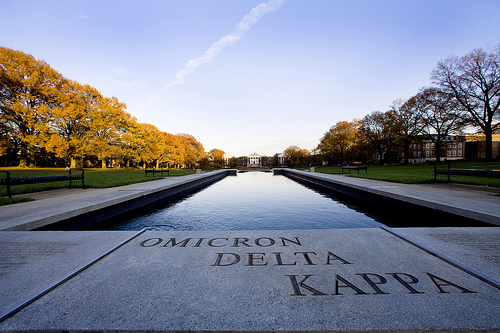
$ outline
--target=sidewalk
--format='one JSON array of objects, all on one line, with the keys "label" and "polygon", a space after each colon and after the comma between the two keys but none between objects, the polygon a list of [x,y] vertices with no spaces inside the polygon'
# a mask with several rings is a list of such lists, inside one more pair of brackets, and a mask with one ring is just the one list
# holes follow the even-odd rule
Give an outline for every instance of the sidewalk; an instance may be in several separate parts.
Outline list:
[{"label": "sidewalk", "polygon": [[382,198],[402,203],[419,206],[423,208],[446,213],[465,218],[493,224],[500,225],[500,198],[499,194],[500,190],[484,187],[465,186],[445,184],[420,184],[422,185],[396,183],[338,175],[293,171],[286,171],[292,175],[297,174],[301,178],[306,180],[311,178],[315,182],[327,182],[333,184],[333,188],[337,188],[345,193],[342,189],[351,189],[358,192],[366,193],[365,197]]},{"label": "sidewalk", "polygon": [[[0,331],[52,330],[57,331],[155,331],[159,332],[216,331],[261,331],[398,332],[500,332],[500,227],[437,228],[382,228],[298,230],[180,231],[2,231],[7,230],[26,230],[44,220],[49,222],[99,208],[111,211],[116,204],[133,206],[137,200],[149,200],[160,192],[176,191],[184,185],[201,185],[221,172],[178,177],[107,189],[66,189],[30,194],[36,201],[0,207]],[[296,171],[303,179],[307,176],[376,195],[490,218],[500,222],[500,190],[447,184],[431,185],[407,185],[343,176]]]},{"label": "sidewalk", "polygon": [[[34,201],[4,206],[0,206],[0,230],[10,230],[15,225],[32,222],[42,218],[46,219],[63,212],[74,214],[76,210],[84,210],[88,207],[96,205],[102,208],[108,205],[116,204],[117,200],[122,201],[131,200],[138,197],[191,180],[198,175],[169,178],[143,183],[104,189],[64,189],[19,195],[18,196],[34,198]],[[304,174],[311,175],[347,186],[364,189],[375,194],[428,205],[441,205],[451,209],[466,211],[470,214],[484,214],[489,220],[487,222],[500,225],[500,189],[484,187],[453,184],[429,184],[421,185],[394,183],[346,176],[304,172]]]},{"label": "sidewalk", "polygon": [[122,209],[126,211],[140,200],[142,204],[149,200],[153,200],[166,191],[174,192],[203,183],[209,183],[212,178],[222,177],[228,171],[216,171],[208,173],[168,178],[159,180],[103,189],[64,189],[23,195],[27,197],[39,198],[38,200],[10,205],[0,207],[0,231],[29,231],[53,223],[74,218],[81,215],[111,209]]}]

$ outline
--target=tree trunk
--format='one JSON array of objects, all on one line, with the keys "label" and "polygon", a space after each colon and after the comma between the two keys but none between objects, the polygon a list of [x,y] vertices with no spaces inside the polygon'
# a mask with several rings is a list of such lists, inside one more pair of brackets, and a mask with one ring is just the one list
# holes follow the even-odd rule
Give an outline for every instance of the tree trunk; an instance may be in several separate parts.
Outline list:
[{"label": "tree trunk", "polygon": [[20,156],[19,167],[24,167],[22,168],[29,167],[30,160],[29,162],[29,148],[27,143],[23,142],[21,143],[20,152]]},{"label": "tree trunk", "polygon": [[435,151],[436,159],[436,163],[439,163],[441,160],[441,142],[440,140],[436,140],[435,145]]},{"label": "tree trunk", "polygon": [[102,165],[101,163],[101,168],[104,169],[108,168],[107,167],[106,162],[106,158],[102,158],[101,161]]},{"label": "tree trunk", "polygon": [[410,141],[405,139],[404,142],[404,157],[405,161],[404,164],[409,164],[409,160],[410,158],[409,153]]},{"label": "tree trunk", "polygon": [[485,138],[485,157],[486,161],[490,161],[493,159],[492,152],[492,133],[491,129],[487,130],[484,130]]}]

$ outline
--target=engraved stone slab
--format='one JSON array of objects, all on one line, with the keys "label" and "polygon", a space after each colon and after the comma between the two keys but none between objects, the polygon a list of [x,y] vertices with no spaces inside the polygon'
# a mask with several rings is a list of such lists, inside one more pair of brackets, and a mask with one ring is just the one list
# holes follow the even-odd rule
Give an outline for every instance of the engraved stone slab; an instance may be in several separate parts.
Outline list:
[{"label": "engraved stone slab", "polygon": [[135,232],[103,232],[99,233],[87,232],[22,232],[11,231],[7,232],[0,232],[0,313],[1,313],[23,301],[88,262],[135,234]]},{"label": "engraved stone slab", "polygon": [[490,228],[413,228],[395,229],[396,231],[412,240],[462,264],[482,273],[490,278],[500,281],[500,228],[496,227]]},{"label": "engraved stone slab", "polygon": [[500,329],[500,290],[380,229],[343,229],[339,230],[244,231],[226,232],[172,232],[150,231],[144,233],[72,279],[0,324],[0,329],[73,329],[186,330],[293,330],[469,328]]}]

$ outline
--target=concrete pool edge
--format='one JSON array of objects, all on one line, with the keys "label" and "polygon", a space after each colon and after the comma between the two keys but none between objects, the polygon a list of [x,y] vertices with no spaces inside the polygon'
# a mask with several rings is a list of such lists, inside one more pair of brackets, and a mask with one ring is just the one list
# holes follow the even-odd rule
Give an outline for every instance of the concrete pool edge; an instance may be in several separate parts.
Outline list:
[{"label": "concrete pool edge", "polygon": [[[498,299],[500,291],[406,241],[383,230],[374,229],[237,231],[223,232],[214,231],[182,232],[147,231],[45,295],[0,324],[0,332],[25,332],[30,331],[65,332],[109,331],[116,332],[271,332],[456,332],[500,332]],[[138,232],[132,231],[2,231],[0,236],[11,251],[5,256],[11,263],[2,283],[5,294],[29,295],[28,285],[37,280],[41,287],[53,283],[51,275],[60,276],[126,241]],[[498,228],[401,228],[396,230],[404,237],[499,281]],[[453,202],[455,197],[417,191],[404,185],[298,171],[290,171],[296,175],[319,180],[327,179],[336,186],[344,186],[373,195],[383,195],[416,202],[439,200],[436,204],[459,208],[487,215],[498,205],[482,205],[473,200],[466,208],[464,201]],[[202,186],[202,180],[215,179],[216,172],[105,190],[79,199],[102,209],[112,202],[122,201],[125,206],[140,192],[153,193],[189,183]],[[43,218],[42,213],[57,216],[57,206],[76,200],[60,198],[61,202],[50,201],[45,210],[40,210],[41,205],[19,211],[16,216],[21,219],[26,214]],[[242,257],[237,263],[222,260]],[[416,285],[408,274],[421,280]],[[387,283],[377,280],[377,276],[385,277]],[[6,214],[0,213],[0,227]],[[418,292],[407,292],[412,285]],[[6,306],[11,305],[3,298],[2,303]],[[360,287],[364,293],[355,291]]]},{"label": "concrete pool edge", "polygon": [[[85,190],[71,196],[64,196],[7,206],[2,207],[0,214],[0,230],[6,231],[10,230],[26,231],[39,229],[55,223],[63,223],[69,220],[83,224],[90,219],[94,222],[125,213],[156,201],[164,200],[171,200],[187,194],[229,175],[236,175],[236,169],[225,169],[202,174],[168,178],[161,180],[113,188],[98,190]],[[468,219],[489,223],[495,225],[500,225],[500,203],[484,202],[480,199],[474,200],[459,198],[440,193],[434,193],[431,188],[422,185],[417,188],[409,185],[385,182],[353,177],[307,172],[289,169],[275,169],[275,173],[280,173],[295,179],[317,184],[327,184],[333,190],[348,195],[361,196],[365,198],[389,201],[424,209],[452,217],[457,216]]]},{"label": "concrete pool edge", "polygon": [[424,184],[418,189],[410,185],[385,182],[362,178],[358,178],[302,171],[285,168],[281,169],[274,169],[274,174],[283,175],[299,182],[331,192],[339,194],[364,203],[368,202],[408,214],[420,215],[424,217],[435,214],[436,218],[456,218],[473,222],[487,223],[500,226],[500,204],[449,196],[434,192],[429,189],[422,191]]},{"label": "concrete pool edge", "polygon": [[[22,231],[39,230],[56,224],[60,230],[67,230],[66,225],[82,227],[108,219],[149,206],[153,206],[160,202],[171,201],[196,191],[229,175],[236,175],[236,169],[226,169],[205,173],[172,178],[94,191],[90,190],[89,196],[84,191],[70,197],[58,197],[45,200],[23,203],[9,206],[6,213],[0,215],[0,231]],[[42,201],[46,202],[44,206]]]}]

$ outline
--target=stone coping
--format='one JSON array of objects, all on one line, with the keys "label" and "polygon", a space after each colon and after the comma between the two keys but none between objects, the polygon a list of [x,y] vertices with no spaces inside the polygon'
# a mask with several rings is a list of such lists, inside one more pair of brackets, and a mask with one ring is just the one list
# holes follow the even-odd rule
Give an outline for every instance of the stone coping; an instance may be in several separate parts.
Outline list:
[{"label": "stone coping", "polygon": [[[91,189],[64,196],[53,197],[47,199],[0,207],[0,230],[31,230],[42,227],[55,222],[62,221],[99,211],[111,211],[115,205],[118,212],[126,208],[133,208],[134,201],[139,206],[146,204],[149,200],[153,200],[156,195],[165,195],[185,186],[201,183],[212,177],[224,176],[236,170],[220,170],[215,172],[178,177],[173,177],[155,181],[101,190]],[[308,179],[324,182],[346,191],[357,191],[371,197],[383,198],[426,208],[439,212],[445,212],[450,214],[493,224],[500,225],[500,196],[480,195],[473,193],[465,197],[460,196],[464,191],[438,189],[433,186],[400,184],[345,176],[306,172],[288,169],[276,169]]]},{"label": "stone coping", "polygon": [[198,184],[206,184],[224,177],[235,170],[219,170],[212,172],[165,179],[100,190],[83,191],[72,195],[55,197],[44,200],[35,201],[0,207],[0,230],[21,230],[25,231],[32,230],[62,221],[73,219],[87,215],[95,221],[97,220],[96,214],[106,215],[106,211],[126,212],[130,209],[139,208],[151,201],[192,188],[196,189]]},{"label": "stone coping", "polygon": [[454,192],[460,192],[453,190],[443,191],[430,186],[420,185],[413,185],[385,182],[363,178],[347,177],[319,173],[307,172],[290,169],[275,169],[275,173],[282,174],[296,180],[332,190],[341,194],[379,203],[393,202],[387,205],[388,208],[397,208],[402,204],[415,207],[412,213],[418,213],[419,210],[426,209],[430,212],[442,213],[447,214],[451,217],[455,216],[473,221],[484,222],[500,226],[500,197],[492,197],[487,201],[481,200],[480,196],[474,197],[464,197],[456,196]]},{"label": "stone coping", "polygon": [[[382,332],[473,331],[500,331],[500,288],[493,286],[384,230],[370,229],[239,231],[178,232],[146,231],[140,234],[132,232],[0,232],[0,245],[9,242],[9,266],[0,268],[0,306],[3,311],[13,307],[20,300],[31,297],[34,291],[52,284],[77,266],[102,252],[109,253],[76,275],[0,322],[0,330],[71,330],[224,331],[333,331],[359,332],[370,330]],[[493,235],[484,246],[500,246],[499,228],[397,229],[409,238],[415,237],[429,246],[441,250],[458,262],[467,254],[469,263],[478,262],[480,273],[500,271],[500,264],[477,246],[474,251],[457,237]]]}]

